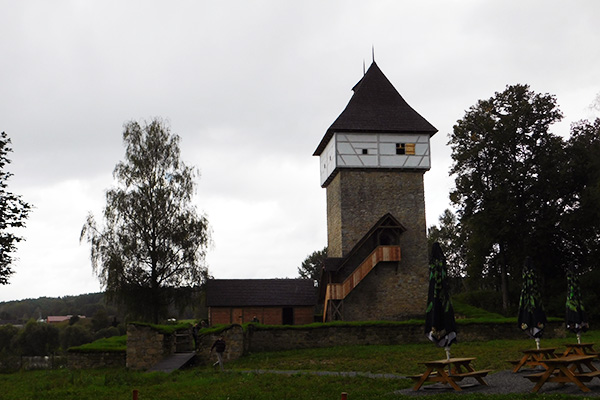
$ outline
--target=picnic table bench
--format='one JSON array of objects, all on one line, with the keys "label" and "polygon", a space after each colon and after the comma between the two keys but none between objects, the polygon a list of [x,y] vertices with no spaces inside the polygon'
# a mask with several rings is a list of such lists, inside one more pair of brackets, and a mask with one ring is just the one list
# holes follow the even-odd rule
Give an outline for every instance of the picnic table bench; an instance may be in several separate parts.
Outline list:
[{"label": "picnic table bench", "polygon": [[477,371],[471,366],[471,362],[476,358],[450,358],[446,359],[423,362],[426,367],[425,373],[407,377],[416,381],[413,390],[416,391],[426,382],[438,382],[450,385],[454,390],[461,391],[462,389],[457,383],[464,379],[470,377],[474,378],[482,385],[488,385],[483,378],[492,370],[481,370]]},{"label": "picnic table bench", "polygon": [[518,372],[523,366],[528,366],[533,367],[537,366],[542,365],[542,362],[549,359],[556,358],[555,352],[556,348],[541,348],[537,349],[531,349],[521,350],[523,356],[518,360],[513,360],[507,361],[515,365],[513,372],[514,373]]},{"label": "picnic table bench", "polygon": [[598,357],[599,353],[595,351],[594,347],[594,343],[571,343],[565,345],[566,349],[563,354],[563,358],[569,355],[593,355]]},{"label": "picnic table bench", "polygon": [[592,364],[592,360],[596,357],[593,355],[571,355],[564,357],[560,357],[543,360],[542,364],[546,371],[538,373],[526,375],[523,377],[537,383],[532,390],[535,394],[546,382],[554,382],[562,384],[573,383],[577,385],[579,389],[585,392],[589,392],[591,390],[583,384],[590,381],[596,377],[600,377],[600,371]]}]

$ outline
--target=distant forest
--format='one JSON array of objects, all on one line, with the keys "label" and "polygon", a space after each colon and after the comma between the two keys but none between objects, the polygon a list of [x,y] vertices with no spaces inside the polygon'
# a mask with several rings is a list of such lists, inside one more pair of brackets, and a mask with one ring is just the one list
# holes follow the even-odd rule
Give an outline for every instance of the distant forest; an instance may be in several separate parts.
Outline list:
[{"label": "distant forest", "polygon": [[16,301],[0,302],[0,319],[1,323],[25,323],[31,319],[45,319],[49,316],[72,315],[82,315],[88,317],[92,317],[100,310],[105,310],[108,315],[116,315],[117,311],[116,307],[106,305],[104,293],[94,293],[75,296],[68,296],[55,298],[43,297],[36,299],[28,299]]},{"label": "distant forest", "polygon": [[[45,319],[49,316],[54,316],[77,315],[89,318],[93,317],[99,311],[104,310],[108,316],[115,317],[120,321],[126,320],[127,316],[121,315],[117,306],[105,303],[105,293],[93,293],[74,296],[67,296],[54,298],[44,297],[5,302],[0,302],[0,324],[23,324],[32,319],[36,320],[41,319]],[[179,310],[172,310],[171,316],[180,319],[205,318],[207,313],[205,307],[201,306],[189,307]]]}]

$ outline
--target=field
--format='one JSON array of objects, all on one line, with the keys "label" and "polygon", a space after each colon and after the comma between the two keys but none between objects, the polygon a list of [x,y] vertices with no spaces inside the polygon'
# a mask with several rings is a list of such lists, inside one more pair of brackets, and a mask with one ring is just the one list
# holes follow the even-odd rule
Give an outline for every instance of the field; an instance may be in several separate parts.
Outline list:
[{"label": "field", "polygon": [[[393,346],[353,346],[252,354],[239,360],[225,364],[228,372],[220,373],[207,366],[195,367],[169,374],[134,372],[123,369],[84,370],[25,371],[0,375],[0,400],[77,399],[132,399],[132,393],[134,389],[139,391],[139,400],[208,399],[222,400],[303,399],[341,399],[341,392],[347,392],[349,400],[401,399],[414,397],[398,395],[396,391],[410,387],[412,381],[397,378],[391,379],[360,377],[320,376],[298,372],[293,372],[288,375],[249,372],[255,370],[302,371],[352,371],[404,375],[422,372],[419,361],[444,358],[444,350],[428,343]],[[459,343],[452,347],[452,356],[477,356],[475,367],[482,369],[505,370],[509,365],[505,360],[518,358],[520,349],[534,347],[533,339]],[[570,397],[555,395],[488,395],[486,399],[565,399]],[[443,394],[427,396],[436,399],[460,398],[469,400],[483,397],[466,392],[461,394]],[[573,336],[561,339],[542,339],[542,346],[561,348],[564,343],[575,341]],[[587,332],[584,336],[584,341],[599,342],[600,332]],[[571,398],[582,399],[582,395]]]}]

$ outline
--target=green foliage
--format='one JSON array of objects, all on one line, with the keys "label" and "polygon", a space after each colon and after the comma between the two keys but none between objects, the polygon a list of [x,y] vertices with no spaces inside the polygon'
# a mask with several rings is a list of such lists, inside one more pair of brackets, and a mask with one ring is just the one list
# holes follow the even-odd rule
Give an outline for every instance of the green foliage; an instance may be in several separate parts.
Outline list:
[{"label": "green foliage", "polygon": [[78,346],[74,346],[69,348],[69,352],[122,352],[126,351],[127,339],[126,334],[121,336],[114,336],[112,337],[99,339],[90,343],[84,344]]},{"label": "green foliage", "polygon": [[138,326],[144,326],[149,327],[156,331],[160,333],[167,334],[172,334],[178,331],[191,328],[193,324],[189,322],[182,322],[174,324],[156,324],[141,322],[132,322],[131,324]]},{"label": "green foliage", "polygon": [[568,172],[568,180],[565,180],[564,184],[569,194],[568,206],[561,221],[561,225],[569,253],[568,265],[579,273],[589,272],[599,266],[600,262],[600,205],[600,118],[592,121],[581,121],[572,125],[571,132],[565,151],[569,156],[565,168]]},{"label": "green foliage", "polygon": [[327,258],[327,246],[322,250],[315,251],[307,256],[300,267],[298,267],[298,272],[300,277],[306,279],[311,279],[316,282],[320,281],[321,276],[321,272],[323,268],[325,259]]},{"label": "green foliage", "polygon": [[454,278],[461,278],[465,276],[467,272],[466,251],[464,240],[457,217],[451,210],[446,209],[439,218],[439,226],[434,225],[428,228],[428,249],[432,248],[433,243],[438,242],[441,246],[447,261],[447,266],[448,276]]},{"label": "green foliage", "polygon": [[456,314],[469,319],[476,319],[495,320],[506,319],[503,315],[487,311],[484,309],[473,306],[460,301],[453,297],[452,302]]},{"label": "green foliage", "polygon": [[19,333],[19,329],[11,325],[2,325],[0,328],[0,353],[5,352],[13,352],[14,348],[18,333]]},{"label": "green foliage", "polygon": [[84,327],[80,324],[75,325],[70,325],[66,327],[63,331],[61,335],[61,344],[63,349],[68,349],[69,347],[82,345],[83,344],[92,342],[93,338],[92,332]]},{"label": "green foliage", "polygon": [[31,205],[22,200],[21,196],[13,194],[7,190],[8,185],[7,181],[13,174],[6,171],[5,168],[10,161],[7,156],[12,150],[10,146],[11,141],[5,132],[1,132],[0,135],[0,285],[5,285],[12,274],[11,263],[13,259],[12,254],[16,249],[16,244],[24,238],[14,235],[13,228],[20,228],[25,226],[25,222],[31,209]]},{"label": "green foliage", "polygon": [[[210,241],[210,231],[206,217],[198,215],[192,200],[195,188],[196,170],[184,164],[180,159],[179,136],[171,133],[169,127],[158,118],[148,123],[140,124],[134,121],[124,124],[123,139],[126,147],[125,160],[116,164],[113,174],[119,185],[107,191],[104,212],[105,227],[97,227],[93,215],[89,215],[81,233],[81,239],[90,242],[92,265],[108,295],[125,305],[132,315],[156,323],[167,315],[168,306],[173,303],[180,292],[174,289],[181,287],[196,287],[202,285],[209,275],[204,263],[206,250]],[[180,298],[190,299],[185,295]]]},{"label": "green foliage", "polygon": [[46,323],[40,323],[32,320],[28,322],[20,333],[17,339],[17,346],[20,350],[20,354],[28,356],[44,356],[52,354],[60,347],[59,336],[59,331],[57,327]]},{"label": "green foliage", "polygon": [[4,320],[11,320],[17,323],[25,323],[30,319],[46,318],[49,315],[78,315],[93,316],[99,310],[105,310],[107,314],[113,315],[117,315],[118,311],[114,306],[105,303],[105,297],[103,293],[94,293],[90,294],[84,294],[77,296],[67,296],[55,298],[44,297],[6,302],[0,302],[0,318]]},{"label": "green foliage", "polygon": [[456,189],[451,193],[451,200],[457,206],[461,229],[465,242],[470,286],[473,290],[488,287],[502,290],[504,313],[508,308],[510,284],[519,284],[518,280],[509,280],[508,276],[519,276],[524,259],[529,255],[543,270],[544,278],[550,280],[559,275],[564,262],[559,231],[555,229],[566,206],[564,186],[559,183],[564,181],[565,145],[562,138],[549,132],[550,125],[563,119],[553,95],[535,93],[526,85],[514,85],[486,100],[481,100],[467,111],[454,127],[450,140],[453,162],[451,174],[455,176]]}]

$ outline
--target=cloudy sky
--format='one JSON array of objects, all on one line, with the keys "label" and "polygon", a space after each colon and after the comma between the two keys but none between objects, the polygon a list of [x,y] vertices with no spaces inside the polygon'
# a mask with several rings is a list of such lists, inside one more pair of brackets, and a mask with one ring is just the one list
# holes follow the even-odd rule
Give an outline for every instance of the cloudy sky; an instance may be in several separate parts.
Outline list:
[{"label": "cloudy sky", "polygon": [[448,193],[454,181],[447,175],[451,162],[447,135],[468,107],[513,83],[529,84],[534,91],[555,94],[566,118],[552,129],[567,136],[571,122],[599,115],[589,107],[600,91],[600,1],[533,0],[295,1],[61,1],[0,1],[0,127],[12,140],[9,189],[35,206],[25,229],[18,231],[27,240],[19,244],[10,285],[0,286],[0,301],[88,293],[102,290],[91,269],[88,244],[79,242],[79,233],[89,211],[101,219],[106,189],[113,185],[112,170],[125,154],[121,134],[125,121],[163,117],[180,137],[183,159],[201,170],[195,203],[212,224],[214,245],[208,256],[209,271],[215,278],[264,278],[297,276],[297,268],[308,254],[326,246],[325,190],[320,188],[318,159],[311,155],[325,132],[351,99],[351,89],[371,62],[373,46],[377,63],[407,102],[440,131],[432,138],[432,169],[425,174],[427,222],[432,226],[449,203]]}]

